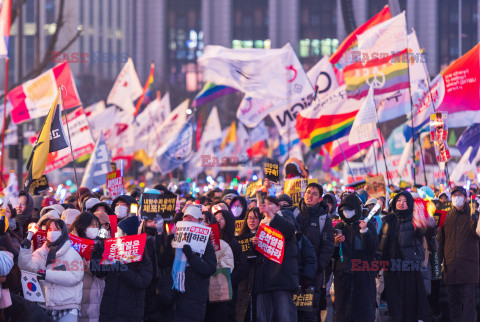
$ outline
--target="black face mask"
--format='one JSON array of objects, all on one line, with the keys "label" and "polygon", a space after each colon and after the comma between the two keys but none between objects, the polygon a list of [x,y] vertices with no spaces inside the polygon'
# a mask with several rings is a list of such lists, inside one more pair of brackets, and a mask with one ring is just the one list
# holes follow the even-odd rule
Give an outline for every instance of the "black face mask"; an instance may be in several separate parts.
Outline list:
[{"label": "black face mask", "polygon": [[154,227],[145,227],[145,233],[147,233],[147,235],[152,236],[156,236],[157,234],[157,229]]}]

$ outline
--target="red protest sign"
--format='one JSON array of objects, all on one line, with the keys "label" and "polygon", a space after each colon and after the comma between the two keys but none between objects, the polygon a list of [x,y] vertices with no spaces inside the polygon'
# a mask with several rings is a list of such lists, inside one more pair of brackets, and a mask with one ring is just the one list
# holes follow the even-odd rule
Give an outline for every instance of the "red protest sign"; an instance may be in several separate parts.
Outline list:
[{"label": "red protest sign", "polygon": [[84,258],[88,261],[91,257],[91,253],[93,249],[95,242],[94,240],[81,238],[80,237],[69,234],[70,240],[73,248]]},{"label": "red protest sign", "polygon": [[258,231],[256,235],[258,238],[258,243],[255,248],[259,252],[264,256],[273,261],[280,264],[282,263],[284,254],[284,237],[279,231],[264,224],[261,224]]},{"label": "red protest sign", "polygon": [[33,235],[32,242],[34,251],[35,250],[39,248],[44,244],[46,240],[46,236],[47,232],[46,230],[39,230]]},{"label": "red protest sign", "polygon": [[115,234],[117,231],[117,216],[115,215],[109,215],[108,214],[110,223],[111,231],[111,236],[115,236]]},{"label": "red protest sign", "polygon": [[218,223],[215,223],[211,225],[206,225],[211,228],[210,240],[213,246],[215,251],[221,250],[220,249],[220,238],[219,227]]},{"label": "red protest sign", "polygon": [[414,199],[413,220],[413,224],[415,228],[425,228],[427,223],[427,220],[429,216],[427,208],[427,204],[426,201],[420,198],[416,198]]},{"label": "red protest sign", "polygon": [[120,261],[122,263],[128,263],[141,261],[143,254],[145,246],[146,240],[146,234],[136,234],[138,235],[133,235],[115,238],[106,239],[104,243],[104,252],[102,256],[102,260],[100,264],[107,265],[115,263],[116,261]]},{"label": "red protest sign", "polygon": [[123,192],[123,178],[121,175],[121,170],[117,170],[107,174],[107,182],[106,184],[110,195],[112,199],[114,199],[121,195]]},{"label": "red protest sign", "polygon": [[[80,255],[87,260],[90,260],[94,244],[94,240],[86,239],[70,234],[69,235],[70,241],[72,246]],[[46,242],[47,231],[43,230],[39,230],[33,235],[32,242],[34,251],[35,250],[41,247]]]}]

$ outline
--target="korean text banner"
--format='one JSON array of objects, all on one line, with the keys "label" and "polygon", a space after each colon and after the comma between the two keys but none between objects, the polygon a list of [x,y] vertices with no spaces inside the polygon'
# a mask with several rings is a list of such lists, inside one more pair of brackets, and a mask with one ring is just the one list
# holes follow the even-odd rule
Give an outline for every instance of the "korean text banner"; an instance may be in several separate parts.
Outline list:
[{"label": "korean text banner", "polygon": [[144,250],[146,241],[146,234],[139,234],[135,235],[131,235],[117,238],[112,238],[105,240],[104,245],[104,252],[102,258],[101,265],[107,265],[112,264],[118,261],[122,263],[127,263],[138,262],[142,260]]},{"label": "korean text banner", "polygon": [[176,228],[177,230],[174,238],[172,242],[172,248],[182,248],[186,244],[190,245],[193,251],[200,254],[204,254],[206,246],[208,242],[211,228],[197,223],[191,222],[181,221],[176,223]]},{"label": "korean text banner", "polygon": [[269,259],[279,264],[281,264],[283,260],[284,252],[284,237],[279,231],[264,224],[261,224],[257,233],[258,240],[258,244],[256,246],[256,250]]}]

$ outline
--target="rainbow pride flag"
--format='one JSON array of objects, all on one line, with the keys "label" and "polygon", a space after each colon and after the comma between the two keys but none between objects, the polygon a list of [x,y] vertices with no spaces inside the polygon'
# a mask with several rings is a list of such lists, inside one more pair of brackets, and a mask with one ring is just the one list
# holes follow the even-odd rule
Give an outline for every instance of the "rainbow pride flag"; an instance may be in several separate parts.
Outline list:
[{"label": "rainbow pride flag", "polygon": [[377,95],[392,92],[409,87],[408,63],[407,54],[407,49],[379,59],[373,59],[365,63],[359,62],[346,66],[343,73],[346,86],[347,96],[351,98],[359,99],[367,95],[371,82],[374,86],[374,94]]},{"label": "rainbow pride flag", "polygon": [[313,149],[332,141],[338,139],[347,135],[350,131],[358,111],[359,110],[348,113],[333,115],[324,115],[316,119],[310,119],[301,117],[297,117],[296,129],[299,137],[303,143]]},{"label": "rainbow pride flag", "polygon": [[137,115],[143,102],[145,102],[145,106],[153,100],[152,95],[153,97],[153,88],[152,88],[154,77],[154,65],[152,62],[149,76],[145,85],[144,86],[142,95],[141,95],[136,104],[134,115],[134,116]]},{"label": "rainbow pride flag", "polygon": [[192,103],[192,106],[195,107],[203,105],[220,97],[232,93],[237,92],[237,90],[231,87],[226,86],[222,85],[217,85],[211,82],[207,82],[201,91],[197,94]]},{"label": "rainbow pride flag", "polygon": [[300,112],[297,116],[295,128],[301,141],[312,149],[319,147],[327,143],[348,135],[358,112],[365,99],[358,100],[346,98],[345,91],[345,84],[329,94],[323,101]]}]

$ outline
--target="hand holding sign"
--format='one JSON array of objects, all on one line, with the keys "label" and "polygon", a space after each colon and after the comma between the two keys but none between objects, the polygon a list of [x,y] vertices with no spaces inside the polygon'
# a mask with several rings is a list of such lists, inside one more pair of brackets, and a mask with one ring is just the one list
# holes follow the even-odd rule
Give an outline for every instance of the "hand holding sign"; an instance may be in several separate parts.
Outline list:
[{"label": "hand holding sign", "polygon": [[256,250],[269,259],[279,264],[281,264],[283,260],[284,252],[284,237],[279,231],[264,224],[261,224],[258,231],[256,236],[258,239],[256,245]]}]

